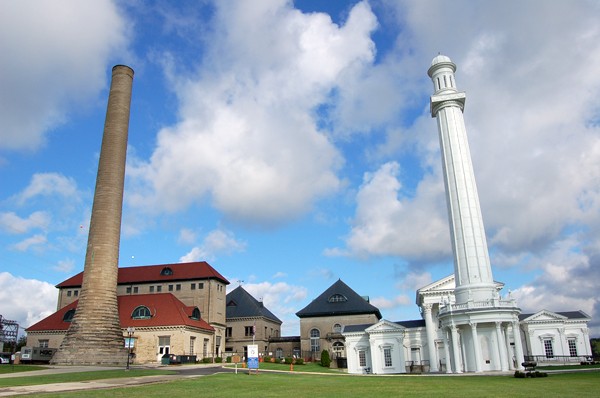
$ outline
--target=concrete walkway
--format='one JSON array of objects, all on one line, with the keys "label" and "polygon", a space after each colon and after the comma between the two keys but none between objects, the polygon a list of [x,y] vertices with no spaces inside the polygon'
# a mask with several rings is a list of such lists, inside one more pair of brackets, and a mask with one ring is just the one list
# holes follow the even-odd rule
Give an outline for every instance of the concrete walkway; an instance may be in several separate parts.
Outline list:
[{"label": "concrete walkway", "polygon": [[[223,368],[221,364],[203,364],[201,365],[188,365],[180,367],[164,366],[136,366],[131,369],[161,369],[165,370],[176,371],[178,374],[134,377],[127,377],[108,379],[35,385],[28,386],[0,387],[0,397],[42,393],[51,393],[77,391],[95,389],[103,389],[168,382],[179,379],[199,377],[229,370]],[[2,374],[1,373],[0,378],[32,377],[46,375],[66,373],[72,373],[105,370],[115,370],[115,367],[79,366],[51,366],[46,369],[36,371]]]}]

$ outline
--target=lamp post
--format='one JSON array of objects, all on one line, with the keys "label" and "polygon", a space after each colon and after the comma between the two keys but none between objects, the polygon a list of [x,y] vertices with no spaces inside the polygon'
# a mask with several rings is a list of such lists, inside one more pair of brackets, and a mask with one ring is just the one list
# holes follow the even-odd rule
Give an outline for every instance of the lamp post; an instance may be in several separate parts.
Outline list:
[{"label": "lamp post", "polygon": [[132,341],[132,337],[135,332],[135,328],[133,327],[128,327],[127,330],[128,338],[127,342],[128,350],[127,363],[126,370],[129,370],[130,364],[131,351]]}]

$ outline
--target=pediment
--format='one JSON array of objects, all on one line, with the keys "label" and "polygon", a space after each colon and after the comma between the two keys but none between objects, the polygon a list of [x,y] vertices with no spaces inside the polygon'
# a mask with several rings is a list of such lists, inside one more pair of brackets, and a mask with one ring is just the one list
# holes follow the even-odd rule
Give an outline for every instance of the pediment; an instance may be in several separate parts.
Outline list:
[{"label": "pediment", "polygon": [[546,310],[542,310],[537,312],[522,320],[522,322],[527,322],[558,321],[563,321],[569,319],[562,315]]},{"label": "pediment", "polygon": [[453,274],[446,277],[431,283],[417,290],[418,294],[432,293],[448,291],[450,290],[453,291],[456,287],[454,274]]},{"label": "pediment", "polygon": [[382,319],[377,323],[364,330],[368,333],[374,333],[389,332],[400,331],[405,329],[404,327],[396,323]]}]

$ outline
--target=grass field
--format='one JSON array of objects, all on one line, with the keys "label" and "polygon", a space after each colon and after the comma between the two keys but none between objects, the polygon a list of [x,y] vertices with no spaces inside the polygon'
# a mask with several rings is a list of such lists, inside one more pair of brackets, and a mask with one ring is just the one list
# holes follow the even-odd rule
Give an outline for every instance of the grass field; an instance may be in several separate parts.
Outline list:
[{"label": "grass field", "polygon": [[60,397],[131,397],[217,397],[326,397],[330,398],[375,397],[559,397],[600,397],[600,372],[560,374],[554,374],[547,378],[531,379],[517,379],[507,376],[352,376],[265,372],[251,375],[239,372],[239,374],[225,373],[202,377],[180,380],[168,383],[108,390],[88,390],[79,392],[42,395],[47,398]]},{"label": "grass field", "polygon": [[409,376],[383,377],[332,376],[268,373],[264,372],[258,375],[236,374],[222,374],[161,384],[112,390],[100,390],[48,396],[53,397],[196,397],[200,396],[211,397],[326,397],[330,398],[373,397],[542,397],[600,397],[600,373],[561,374],[539,379],[516,379],[512,377],[493,376],[429,377]]}]

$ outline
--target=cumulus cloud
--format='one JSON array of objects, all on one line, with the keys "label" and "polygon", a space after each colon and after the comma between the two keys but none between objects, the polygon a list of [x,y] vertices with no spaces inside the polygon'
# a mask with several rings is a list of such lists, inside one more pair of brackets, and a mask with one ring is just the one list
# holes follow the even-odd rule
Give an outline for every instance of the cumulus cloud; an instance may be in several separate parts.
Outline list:
[{"label": "cumulus cloud", "polygon": [[18,202],[22,204],[31,199],[40,196],[46,197],[53,196],[59,196],[77,202],[79,199],[79,193],[77,189],[77,185],[73,178],[68,177],[58,173],[37,173],[33,175],[29,184],[23,191],[19,193],[17,198]]},{"label": "cumulus cloud", "polygon": [[202,73],[185,78],[170,76],[181,102],[179,123],[161,130],[158,135],[158,144],[149,162],[139,166],[130,173],[138,178],[138,191],[129,198],[131,204],[170,211],[181,210],[208,197],[213,206],[237,222],[272,225],[293,219],[311,209],[315,201],[338,190],[342,184],[337,174],[343,162],[342,157],[325,132],[319,129],[314,109],[328,100],[329,93],[338,85],[345,70],[373,61],[374,48],[370,35],[377,23],[367,3],[359,3],[351,11],[345,24],[339,27],[325,14],[303,14],[291,8],[288,2],[274,1],[248,4],[243,2],[219,2],[215,18],[215,35],[211,39]]},{"label": "cumulus cloud", "polygon": [[210,232],[205,236],[201,245],[195,247],[180,259],[181,262],[187,262],[213,259],[218,254],[224,253],[227,254],[235,252],[240,252],[244,251],[246,247],[246,243],[236,239],[234,234],[230,231],[221,229],[217,229]]},{"label": "cumulus cloud", "polygon": [[106,63],[119,52],[123,55],[127,40],[125,21],[112,1],[81,2],[74,0],[61,0],[53,2],[25,1],[0,3],[0,36],[15,39],[0,41],[0,68],[3,72],[0,76],[0,118],[4,123],[0,132],[0,148],[19,150],[34,150],[43,145],[47,133],[53,128],[65,122],[68,117],[68,108],[75,103],[87,102],[106,84]]},{"label": "cumulus cloud", "polygon": [[299,321],[295,314],[299,309],[299,306],[307,296],[307,289],[302,286],[291,285],[287,283],[283,282],[272,283],[268,282],[263,282],[259,283],[254,283],[244,284],[242,287],[256,299],[263,302],[265,306],[283,322],[282,329],[282,335],[297,335],[299,331]]},{"label": "cumulus cloud", "polygon": [[[388,162],[373,173],[366,173],[356,196],[356,211],[351,231],[346,240],[347,248],[346,254],[367,257],[373,255],[394,255],[409,258],[421,258],[438,259],[450,253],[447,217],[445,213],[443,183],[433,176],[426,176],[417,189],[416,199],[402,196],[401,191],[402,185],[399,179],[400,167],[397,162]],[[335,249],[328,254],[340,254]]]},{"label": "cumulus cloud", "polygon": [[32,229],[39,229],[43,231],[46,230],[51,220],[50,216],[47,212],[41,211],[35,211],[26,218],[22,218],[13,212],[0,213],[0,230],[3,230],[10,234],[23,234],[28,232]]},{"label": "cumulus cloud", "polygon": [[0,314],[7,319],[17,321],[21,329],[28,327],[53,313],[56,309],[57,291],[55,287],[49,283],[33,279],[27,279],[14,276],[7,272],[0,272]]},{"label": "cumulus cloud", "polygon": [[46,235],[37,234],[32,236],[10,246],[11,249],[24,252],[32,248],[35,249],[42,249],[45,244],[47,243],[47,239]]}]

